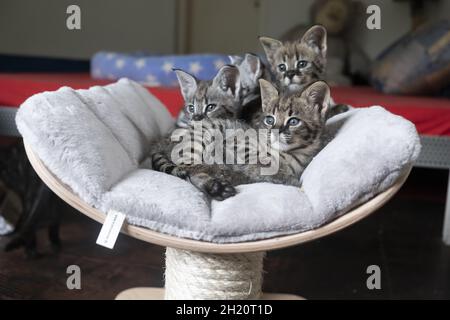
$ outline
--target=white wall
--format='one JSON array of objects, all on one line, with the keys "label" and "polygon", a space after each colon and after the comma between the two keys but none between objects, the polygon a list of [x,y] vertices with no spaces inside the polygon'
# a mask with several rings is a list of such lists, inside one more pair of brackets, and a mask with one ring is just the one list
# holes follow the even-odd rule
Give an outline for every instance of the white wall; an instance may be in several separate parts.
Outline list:
[{"label": "white wall", "polygon": [[[107,50],[126,51],[147,50],[153,52],[171,53],[175,50],[176,42],[175,32],[176,28],[176,0],[83,0],[0,0],[0,53],[73,58],[88,58],[98,50]],[[71,4],[78,4],[81,8],[82,30],[70,31],[66,28],[66,7]]]}]

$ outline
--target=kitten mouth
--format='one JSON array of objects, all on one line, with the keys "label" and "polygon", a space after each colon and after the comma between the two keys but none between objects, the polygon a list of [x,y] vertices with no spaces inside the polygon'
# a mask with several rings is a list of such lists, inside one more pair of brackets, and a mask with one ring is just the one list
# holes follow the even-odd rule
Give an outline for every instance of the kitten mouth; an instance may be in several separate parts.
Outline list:
[{"label": "kitten mouth", "polygon": [[272,149],[277,150],[283,152],[288,151],[290,148],[289,144],[286,143],[281,141],[277,141],[271,144]]},{"label": "kitten mouth", "polygon": [[290,148],[289,142],[288,144],[289,139],[283,135],[280,135],[277,140],[272,134],[271,136],[271,148],[275,150],[284,151],[288,151]]}]

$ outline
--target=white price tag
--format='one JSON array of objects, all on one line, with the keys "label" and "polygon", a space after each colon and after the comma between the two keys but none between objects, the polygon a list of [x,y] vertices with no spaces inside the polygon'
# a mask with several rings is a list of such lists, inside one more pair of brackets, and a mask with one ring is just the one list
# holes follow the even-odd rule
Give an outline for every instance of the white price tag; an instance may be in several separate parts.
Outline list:
[{"label": "white price tag", "polygon": [[107,215],[103,225],[96,242],[97,244],[108,248],[112,250],[114,246],[119,233],[125,220],[125,214],[114,210],[110,210]]}]

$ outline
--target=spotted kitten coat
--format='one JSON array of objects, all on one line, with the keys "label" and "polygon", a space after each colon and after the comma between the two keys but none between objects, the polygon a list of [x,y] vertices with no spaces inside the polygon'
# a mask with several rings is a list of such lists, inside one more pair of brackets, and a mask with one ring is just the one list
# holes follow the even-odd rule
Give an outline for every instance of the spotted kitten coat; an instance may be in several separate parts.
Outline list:
[{"label": "spotted kitten coat", "polygon": [[[206,81],[197,79],[192,75],[180,69],[174,69],[179,82],[182,95],[184,99],[184,106],[177,117],[176,128],[190,128],[194,122],[209,119],[236,119],[240,116],[242,104],[241,99],[241,83],[239,70],[236,66],[226,65],[219,69],[218,73],[212,80]],[[170,139],[170,134],[153,143],[149,157],[153,159],[152,168],[158,171],[166,172],[170,171],[172,174],[184,178],[185,172],[174,163],[172,161],[170,155],[175,144]]]},{"label": "spotted kitten coat", "polygon": [[[200,121],[204,119],[236,119],[239,117],[246,117],[256,109],[259,110],[261,106],[258,80],[265,74],[264,66],[256,55],[251,54],[247,54],[243,57],[230,57],[230,59],[235,65],[227,65],[222,67],[212,81],[200,81],[190,74],[181,70],[175,70],[184,100],[184,106],[177,119],[176,126],[179,128],[187,128],[191,126],[194,121]],[[157,157],[159,161],[152,163],[155,170],[164,171],[171,170],[173,174],[183,177],[184,171],[180,169],[171,161],[170,156],[171,149],[174,145],[167,137],[152,146],[152,150],[151,157]]]},{"label": "spotted kitten coat", "polygon": [[250,53],[246,53],[244,57],[238,56],[229,56],[231,64],[237,67],[240,73],[241,89],[240,95],[241,97],[241,101],[244,111],[246,106],[256,100],[260,99],[260,94],[259,79],[265,79],[269,80],[268,77],[270,76],[267,71],[265,66],[257,55]]},{"label": "spotted kitten coat", "polygon": [[[261,79],[262,108],[264,116],[260,129],[269,129],[269,143],[270,157],[279,156],[278,171],[270,175],[261,175],[261,168],[267,167],[267,164],[206,164],[193,165],[180,163],[175,166],[164,166],[165,162],[161,155],[154,155],[153,162],[155,167],[159,167],[161,171],[179,176],[188,180],[199,189],[215,200],[222,200],[236,194],[235,186],[242,184],[258,182],[267,182],[300,186],[300,175],[312,159],[323,146],[326,115],[329,104],[330,92],[326,83],[321,81],[312,84],[301,93],[279,93],[276,88],[267,81]],[[248,130],[250,126],[244,122],[218,119],[205,119],[204,130],[220,130],[225,138],[225,129],[231,129],[235,131],[239,129]],[[190,137],[194,133],[186,128],[185,135]],[[275,139],[278,134],[280,139]],[[246,148],[256,147],[251,145]]]},{"label": "spotted kitten coat", "polygon": [[326,64],[327,40],[326,28],[317,25],[309,29],[299,41],[281,43],[281,41],[265,37],[260,37],[260,41],[266,54],[270,66],[270,70],[274,77],[277,87],[281,90],[287,90],[291,92],[296,92],[304,90],[307,86],[314,82],[325,78]]},{"label": "spotted kitten coat", "polygon": [[184,106],[179,115],[176,122],[177,127],[188,127],[191,121],[199,121],[206,118],[236,119],[240,114],[241,109],[240,84],[240,75],[237,67],[229,65],[224,65],[218,72],[214,79],[209,81],[201,81],[197,79],[192,75],[184,71],[178,69],[174,70],[176,73],[184,100]]},{"label": "spotted kitten coat", "polygon": [[[326,57],[327,49],[327,33],[325,28],[319,25],[316,25],[307,30],[301,39],[297,41],[281,43],[281,41],[265,37],[260,37],[260,41],[264,49],[270,66],[270,70],[277,86],[281,91],[296,92],[301,92],[312,83],[319,80],[324,80],[326,76],[326,65],[327,61]],[[344,105],[337,105],[330,99],[331,106],[328,118],[348,110],[348,106]]]}]

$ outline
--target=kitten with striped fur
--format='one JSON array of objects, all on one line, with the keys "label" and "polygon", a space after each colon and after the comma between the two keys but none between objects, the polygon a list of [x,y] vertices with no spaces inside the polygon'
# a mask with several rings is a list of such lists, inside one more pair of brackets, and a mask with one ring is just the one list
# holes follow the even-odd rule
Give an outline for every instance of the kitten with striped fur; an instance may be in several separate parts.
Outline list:
[{"label": "kitten with striped fur", "polygon": [[226,65],[220,68],[214,79],[207,81],[197,79],[192,75],[180,69],[175,69],[184,101],[184,105],[177,118],[176,123],[177,127],[188,127],[191,121],[199,121],[205,118],[212,118],[235,119],[240,115],[241,105],[240,89],[241,84],[239,71],[236,66]]},{"label": "kitten with striped fur", "polygon": [[287,90],[291,92],[296,92],[304,90],[307,86],[314,82],[325,78],[326,66],[327,38],[327,33],[324,27],[317,25],[308,29],[299,41],[281,43],[281,41],[267,37],[260,37],[260,41],[266,54],[269,64],[271,72],[276,82],[277,87],[281,90]]},{"label": "kitten with striped fur", "polygon": [[234,65],[239,69],[241,77],[242,112],[240,118],[251,125],[256,127],[256,120],[259,119],[261,111],[261,101],[259,79],[263,79],[270,80],[270,75],[266,67],[258,56],[247,52],[244,57],[238,56],[229,56],[232,65]]},{"label": "kitten with striped fur", "polygon": [[[220,164],[216,163],[210,164],[204,163],[195,165],[179,163],[175,166],[169,166],[162,155],[158,154],[152,158],[154,167],[166,173],[180,176],[178,172],[183,172],[183,178],[189,180],[192,184],[212,198],[218,200],[222,200],[234,195],[236,191],[234,187],[241,184],[260,182],[267,182],[300,186],[300,175],[312,159],[322,148],[324,141],[324,131],[327,111],[329,106],[330,92],[328,85],[322,81],[315,82],[303,91],[292,94],[280,92],[269,82],[260,78],[259,82],[261,89],[263,120],[260,124],[260,128],[269,130],[269,156],[278,162],[278,170],[270,175],[261,175],[261,169],[269,165],[259,163],[253,164]],[[225,129],[233,129],[236,133],[237,129],[248,130],[252,128],[242,121],[235,121],[219,119],[205,119],[206,125],[202,127],[202,131],[219,130],[225,138]],[[194,134],[191,129],[186,128],[184,133],[188,142]],[[250,152],[247,145],[246,152]],[[213,131],[208,134],[213,135]]]},{"label": "kitten with striped fur", "polygon": [[[178,69],[173,70],[176,74],[184,101],[184,105],[177,118],[176,123],[176,128],[190,128],[193,122],[205,119],[236,119],[240,116],[242,104],[241,101],[241,82],[239,69],[235,66],[229,65],[225,65],[220,68],[215,77],[211,80],[199,80],[194,76],[182,70]],[[175,144],[170,139],[171,132],[169,135],[154,143],[151,147],[150,157],[152,160],[152,168],[157,171],[168,172],[178,177],[185,178],[186,174],[184,170],[172,162],[170,155]]]},{"label": "kitten with striped fur", "polygon": [[[175,127],[182,128],[190,127],[193,121],[200,121],[204,119],[235,119],[253,113],[255,109],[259,110],[261,106],[258,81],[265,73],[264,67],[258,56],[251,54],[247,54],[243,57],[234,56],[229,59],[236,65],[226,65],[221,68],[212,81],[200,81],[190,74],[179,69],[175,69],[184,101],[184,106],[178,116]],[[173,143],[164,139],[153,145],[151,157],[158,157],[158,162],[153,164],[155,169],[161,171],[167,171],[169,167],[173,174],[182,177],[186,174],[182,169],[177,167],[171,160],[169,156]]]},{"label": "kitten with striped fur", "polygon": [[[278,40],[267,37],[260,37],[260,41],[266,54],[272,75],[275,80],[276,85],[281,91],[296,92],[302,91],[313,82],[326,79],[326,65],[327,61],[326,57],[327,49],[327,31],[323,26],[315,25],[306,31],[302,38],[297,41],[291,42],[282,42]],[[328,118],[340,113],[346,112],[349,108],[347,105],[337,104],[330,98],[331,107],[329,111]]]},{"label": "kitten with striped fur", "polygon": [[268,74],[265,66],[257,55],[250,53],[246,53],[244,57],[238,56],[229,56],[230,63],[238,68],[240,74],[241,88],[241,100],[243,111],[245,110],[246,106],[256,100],[259,100],[260,96],[259,79],[263,78],[264,79],[268,78]]}]

